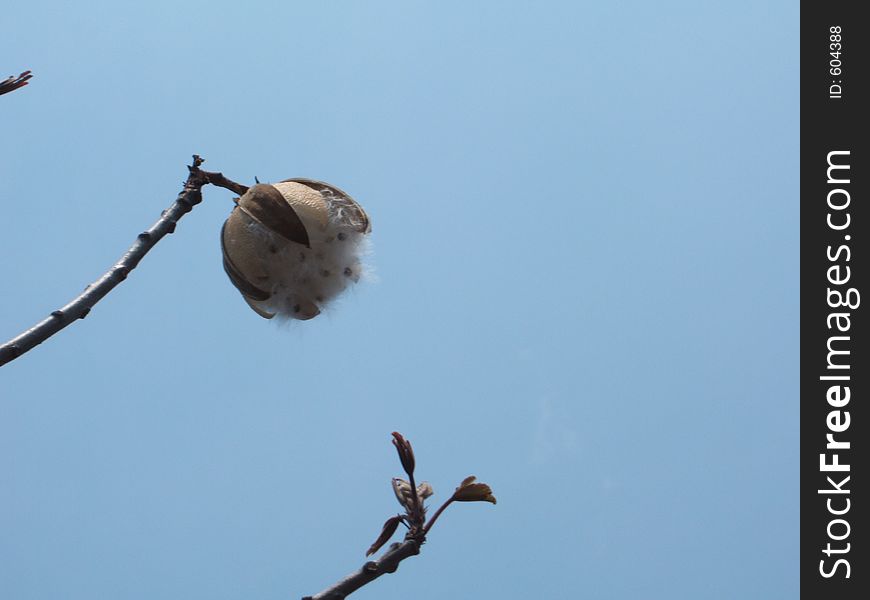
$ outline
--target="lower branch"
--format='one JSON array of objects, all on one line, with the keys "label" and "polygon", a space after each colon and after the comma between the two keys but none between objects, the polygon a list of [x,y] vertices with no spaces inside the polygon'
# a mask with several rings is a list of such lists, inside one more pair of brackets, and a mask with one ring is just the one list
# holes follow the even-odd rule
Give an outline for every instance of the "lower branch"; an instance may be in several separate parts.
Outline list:
[{"label": "lower branch", "polygon": [[201,187],[210,183],[243,194],[248,188],[225,178],[222,174],[205,172],[198,168],[204,160],[194,154],[193,165],[189,167],[189,176],[176,200],[149,229],[139,234],[138,238],[117,263],[95,282],[86,287],[85,291],[66,305],[52,313],[45,319],[6,343],[0,346],[0,366],[12,361],[58,332],[73,322],[86,316],[94,305],[125,279],[147,253],[166,235],[173,232],[179,219],[202,201]]},{"label": "lower branch", "polygon": [[306,596],[301,600],[342,600],[355,591],[386,573],[392,573],[396,571],[401,561],[412,556],[419,554],[421,542],[416,539],[407,539],[402,543],[394,543],[390,548],[379,560],[366,562],[361,568],[330,587],[312,596]]},{"label": "lower branch", "polygon": [[376,552],[392,537],[401,522],[408,527],[404,542],[394,544],[379,560],[366,563],[363,567],[325,590],[312,596],[306,596],[301,600],[343,600],[348,595],[386,573],[394,572],[402,560],[418,554],[431,528],[447,507],[454,502],[497,502],[489,485],[477,482],[475,476],[466,477],[450,497],[427,523],[424,501],[433,494],[432,486],[425,481],[416,487],[414,474],[416,461],[411,443],[398,432],[392,432],[392,442],[410,482],[399,478],[392,478],[392,487],[398,501],[405,510],[405,514],[391,517],[385,522],[379,536],[366,552],[367,556]]}]

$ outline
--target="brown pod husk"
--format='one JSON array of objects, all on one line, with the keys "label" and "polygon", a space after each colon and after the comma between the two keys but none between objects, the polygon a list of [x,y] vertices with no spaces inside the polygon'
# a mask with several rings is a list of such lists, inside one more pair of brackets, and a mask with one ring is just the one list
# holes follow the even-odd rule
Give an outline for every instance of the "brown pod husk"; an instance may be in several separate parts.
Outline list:
[{"label": "brown pod husk", "polygon": [[231,281],[254,311],[267,319],[279,314],[286,317],[303,320],[318,316],[323,306],[349,286],[358,281],[363,271],[361,256],[366,248],[364,237],[371,229],[369,218],[361,206],[343,191],[327,183],[306,179],[290,179],[274,184],[258,184],[250,188],[238,201],[238,206],[228,217],[221,235],[224,267]]},{"label": "brown pod husk", "polygon": [[330,184],[320,181],[302,178],[294,178],[281,181],[281,183],[293,182],[305,185],[319,192],[332,200],[333,208],[343,212],[338,219],[360,233],[367,234],[371,232],[371,224],[366,211],[352,197],[342,190]]},{"label": "brown pod husk", "polygon": [[251,187],[240,199],[238,205],[240,209],[269,230],[291,241],[310,247],[310,242],[308,232],[302,220],[281,192],[271,184],[258,184]]},{"label": "brown pod husk", "polygon": [[231,281],[246,298],[257,301],[267,300],[271,296],[268,272],[264,268],[260,261],[256,260],[256,249],[257,239],[251,233],[248,227],[251,218],[245,213],[236,207],[222,227],[221,240],[224,268]]}]

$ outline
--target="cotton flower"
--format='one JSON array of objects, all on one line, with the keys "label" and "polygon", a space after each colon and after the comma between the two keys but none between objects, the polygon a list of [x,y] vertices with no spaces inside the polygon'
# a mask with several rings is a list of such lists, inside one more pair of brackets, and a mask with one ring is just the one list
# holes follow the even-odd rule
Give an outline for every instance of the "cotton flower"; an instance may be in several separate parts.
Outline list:
[{"label": "cotton flower", "polygon": [[325,306],[351,285],[358,282],[363,272],[362,258],[367,248],[367,236],[371,230],[370,222],[363,208],[344,192],[326,183],[304,179],[292,179],[273,184],[256,184],[242,196],[224,224],[221,235],[224,269],[249,306],[262,317],[271,318],[276,315],[294,319],[306,320],[317,316]]}]

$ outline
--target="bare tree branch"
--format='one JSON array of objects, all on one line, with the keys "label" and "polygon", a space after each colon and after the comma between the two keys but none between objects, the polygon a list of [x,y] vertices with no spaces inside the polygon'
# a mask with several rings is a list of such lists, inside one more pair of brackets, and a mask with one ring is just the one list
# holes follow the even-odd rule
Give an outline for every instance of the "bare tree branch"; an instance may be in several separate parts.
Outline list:
[{"label": "bare tree branch", "polygon": [[0,351],[0,367],[12,361],[58,332],[76,320],[84,318],[94,305],[125,279],[147,253],[166,235],[173,232],[179,219],[202,201],[201,189],[204,184],[212,184],[244,195],[247,187],[227,179],[220,173],[213,173],[200,170],[203,159],[194,154],[193,163],[189,168],[189,175],[181,192],[173,203],[149,229],[139,234],[138,238],[117,263],[95,282],[87,286],[84,292],[63,307],[52,312],[50,316],[1,346]]},{"label": "bare tree branch", "polygon": [[419,487],[413,487],[415,464],[414,452],[410,442],[397,432],[392,432],[393,442],[403,468],[412,483],[396,478],[392,478],[392,485],[398,501],[406,510],[405,515],[390,517],[384,524],[381,534],[367,552],[367,556],[377,551],[394,533],[399,523],[404,523],[408,528],[403,543],[393,543],[379,560],[367,562],[358,570],[345,577],[337,583],[312,596],[306,596],[301,600],[343,600],[353,592],[384,574],[395,572],[402,560],[418,554],[432,526],[445,509],[453,502],[488,502],[495,504],[496,500],[489,485],[475,482],[476,476],[466,477],[427,523],[424,502],[433,492],[431,486],[424,481]]},{"label": "bare tree branch", "polygon": [[28,84],[28,80],[32,78],[31,71],[28,70],[17,76],[11,76],[0,82],[0,95],[5,94],[27,85]]},{"label": "bare tree branch", "polygon": [[384,574],[395,572],[402,560],[419,554],[420,542],[413,538],[406,540],[402,543],[393,543],[390,548],[379,560],[366,562],[360,569],[350,574],[335,584],[312,596],[306,596],[301,600],[343,600],[350,594]]}]

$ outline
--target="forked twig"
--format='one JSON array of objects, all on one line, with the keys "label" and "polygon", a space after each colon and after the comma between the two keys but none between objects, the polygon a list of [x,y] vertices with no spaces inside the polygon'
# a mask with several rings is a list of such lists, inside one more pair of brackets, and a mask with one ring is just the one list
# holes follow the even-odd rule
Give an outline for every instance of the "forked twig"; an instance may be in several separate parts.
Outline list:
[{"label": "forked twig", "polygon": [[149,229],[139,234],[136,240],[121,258],[99,279],[86,287],[83,293],[61,308],[52,312],[50,316],[4,344],[0,348],[0,367],[12,361],[58,332],[73,322],[86,316],[97,302],[123,281],[149,251],[166,235],[173,232],[179,219],[202,201],[201,187],[210,184],[225,188],[242,195],[248,188],[226,178],[222,174],[202,171],[199,167],[205,160],[194,154],[192,165],[188,167],[189,175],[181,192],[173,203]]},{"label": "forked twig", "polygon": [[417,555],[434,523],[447,507],[454,502],[497,502],[488,484],[476,482],[474,476],[466,477],[427,523],[424,502],[433,492],[431,486],[425,481],[418,486],[414,485],[415,456],[410,442],[397,432],[393,432],[393,443],[398,453],[400,461],[411,482],[395,478],[392,485],[400,504],[405,508],[405,514],[392,517],[385,522],[381,534],[368,550],[366,556],[374,554],[391,538],[400,523],[406,524],[408,530],[402,543],[395,543],[377,560],[366,562],[361,568],[345,577],[335,584],[312,596],[306,596],[301,600],[343,600],[353,592],[384,574],[395,572],[402,560]]}]

